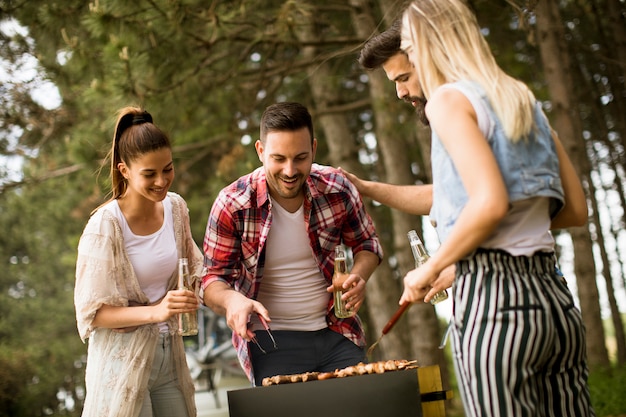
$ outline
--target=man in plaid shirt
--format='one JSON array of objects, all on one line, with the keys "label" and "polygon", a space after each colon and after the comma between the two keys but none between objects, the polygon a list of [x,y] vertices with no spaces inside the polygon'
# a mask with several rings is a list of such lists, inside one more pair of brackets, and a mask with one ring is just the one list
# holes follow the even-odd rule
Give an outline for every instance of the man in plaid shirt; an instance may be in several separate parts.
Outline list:
[{"label": "man in plaid shirt", "polygon": [[[306,107],[296,103],[278,103],[268,107],[262,116],[260,138],[255,145],[262,166],[242,177],[221,191],[211,209],[204,240],[205,263],[208,271],[203,280],[204,303],[218,313],[226,316],[242,366],[253,384],[260,385],[263,377],[316,371],[327,372],[365,361],[365,339],[360,319],[356,316],[340,320],[334,315],[331,283],[334,265],[334,248],[342,243],[353,251],[353,265],[344,287],[344,296],[348,308],[357,311],[364,302],[366,282],[382,259],[382,249],[371,218],[365,211],[361,198],[356,189],[338,169],[313,163],[318,142],[314,137],[311,117]],[[272,328],[266,332],[264,321]]]}]

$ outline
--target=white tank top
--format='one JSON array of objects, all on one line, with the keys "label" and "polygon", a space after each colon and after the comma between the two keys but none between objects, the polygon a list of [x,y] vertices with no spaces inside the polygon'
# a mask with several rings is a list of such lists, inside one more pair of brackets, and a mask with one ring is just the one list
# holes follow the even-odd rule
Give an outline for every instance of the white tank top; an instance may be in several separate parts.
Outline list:
[{"label": "white tank top", "polygon": [[[302,206],[294,213],[289,212],[274,202],[272,206],[272,223],[266,244],[264,272],[257,299],[268,309],[272,322],[270,327],[274,330],[316,331],[326,327],[326,312],[331,294],[326,291],[327,284],[314,258],[306,231]],[[256,317],[251,317],[253,331],[262,329]]]},{"label": "white tank top", "polygon": [[[167,196],[163,201],[164,217],[162,227],[157,231],[149,235],[137,235],[132,232],[119,206],[117,200],[113,200],[110,204],[110,209],[117,217],[123,233],[125,247],[138,280],[140,287],[152,303],[161,299],[166,293],[169,279],[177,268],[178,254],[175,239],[171,200]],[[160,323],[161,332],[168,327],[165,323]]]}]

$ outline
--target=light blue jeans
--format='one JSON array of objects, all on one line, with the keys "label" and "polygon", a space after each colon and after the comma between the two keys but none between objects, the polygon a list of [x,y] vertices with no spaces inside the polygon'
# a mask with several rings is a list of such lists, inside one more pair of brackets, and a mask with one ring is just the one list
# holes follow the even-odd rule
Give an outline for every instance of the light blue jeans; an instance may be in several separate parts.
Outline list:
[{"label": "light blue jeans", "polygon": [[170,335],[165,333],[161,333],[155,353],[152,369],[148,384],[148,393],[145,398],[139,417],[188,417],[186,403],[183,395],[178,385],[172,353]]}]

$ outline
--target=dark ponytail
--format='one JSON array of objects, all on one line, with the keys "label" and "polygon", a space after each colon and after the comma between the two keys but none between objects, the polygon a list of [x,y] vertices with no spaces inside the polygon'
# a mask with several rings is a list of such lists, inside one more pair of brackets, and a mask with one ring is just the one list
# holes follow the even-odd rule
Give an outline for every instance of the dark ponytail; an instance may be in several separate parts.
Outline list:
[{"label": "dark ponytail", "polygon": [[172,149],[169,138],[163,131],[153,124],[152,116],[142,108],[136,107],[124,107],[118,111],[118,117],[113,138],[111,149],[107,157],[110,161],[111,196],[107,202],[120,197],[126,192],[127,182],[119,170],[118,165],[123,162],[129,165],[138,158],[147,153],[164,148]]}]

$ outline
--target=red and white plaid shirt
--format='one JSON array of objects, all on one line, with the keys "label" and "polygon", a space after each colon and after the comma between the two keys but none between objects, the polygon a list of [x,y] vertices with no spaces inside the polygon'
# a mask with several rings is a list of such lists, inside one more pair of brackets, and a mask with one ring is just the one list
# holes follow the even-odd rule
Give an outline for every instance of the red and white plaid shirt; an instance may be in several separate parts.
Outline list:
[{"label": "red and white plaid shirt", "polygon": [[[203,288],[218,280],[226,283],[249,298],[256,299],[263,276],[265,257],[265,246],[271,225],[271,207],[264,168],[260,167],[251,173],[242,177],[222,190],[213,204],[209,217],[203,245],[207,274],[203,279]],[[336,168],[313,164],[310,174],[305,184],[304,216],[311,247],[319,268],[330,286],[334,267],[334,248],[343,242],[355,254],[364,250],[377,254],[382,260],[383,252],[372,220],[366,212],[359,193],[349,180]],[[359,346],[365,346],[366,342],[359,317],[339,320],[334,314],[330,295],[327,318],[329,328],[347,337]],[[237,350],[240,363],[251,381],[253,377],[247,342],[233,333],[233,344]]]}]

